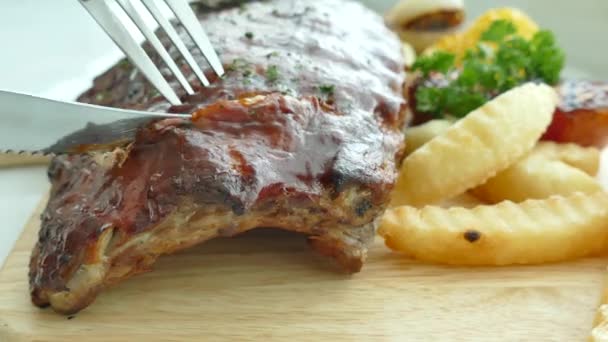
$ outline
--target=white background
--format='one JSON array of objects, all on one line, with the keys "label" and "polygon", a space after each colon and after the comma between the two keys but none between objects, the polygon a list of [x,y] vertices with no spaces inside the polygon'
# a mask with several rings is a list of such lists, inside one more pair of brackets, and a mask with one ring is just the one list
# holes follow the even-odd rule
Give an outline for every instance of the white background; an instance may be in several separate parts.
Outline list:
[{"label": "white background", "polygon": [[[62,99],[72,99],[89,85],[92,78],[120,57],[120,53],[75,0],[4,0],[0,6],[0,88]],[[597,79],[608,79],[607,48],[606,32],[608,32],[608,1],[604,0],[470,0],[466,1],[469,18],[473,18],[487,8],[508,5],[517,6],[525,10],[543,26],[555,31],[562,45],[567,50],[569,66],[576,66],[570,73]],[[44,168],[34,168],[0,169],[0,265],[5,258],[31,212],[48,188]],[[382,11],[395,1],[363,0],[367,4]]]}]

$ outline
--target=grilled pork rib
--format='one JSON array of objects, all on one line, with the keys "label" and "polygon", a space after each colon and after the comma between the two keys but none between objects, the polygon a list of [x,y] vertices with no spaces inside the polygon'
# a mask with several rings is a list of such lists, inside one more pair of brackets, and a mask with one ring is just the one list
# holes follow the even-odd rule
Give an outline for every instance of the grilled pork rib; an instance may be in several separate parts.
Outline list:
[{"label": "grilled pork rib", "polygon": [[199,17],[226,66],[227,76],[192,96],[182,95],[185,106],[172,107],[161,99],[132,67],[122,62],[97,79],[93,88],[81,96],[81,101],[122,107],[196,113],[193,122],[172,119],[153,122],[139,130],[135,142],[104,157],[90,155],[55,157],[48,171],[53,187],[29,267],[32,302],[40,307],[50,305],[58,312],[69,314],[87,307],[102,289],[148,269],[160,255],[172,253],[220,236],[232,236],[257,227],[274,227],[306,234],[315,250],[336,260],[347,272],[359,272],[365,259],[367,246],[373,239],[376,221],[387,205],[402,151],[402,128],[405,122],[402,89],[404,79],[399,41],[371,11],[356,3],[343,0],[276,0]]}]

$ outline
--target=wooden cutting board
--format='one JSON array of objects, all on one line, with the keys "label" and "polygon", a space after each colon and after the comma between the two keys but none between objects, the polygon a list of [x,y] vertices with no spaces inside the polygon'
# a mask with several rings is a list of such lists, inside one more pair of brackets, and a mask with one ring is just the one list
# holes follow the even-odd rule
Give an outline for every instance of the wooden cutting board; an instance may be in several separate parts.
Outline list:
[{"label": "wooden cutting board", "polygon": [[583,341],[588,335],[602,288],[607,259],[596,258],[569,263],[530,267],[483,268],[458,268],[421,265],[389,251],[378,241],[371,251],[368,263],[360,274],[348,276],[336,272],[328,262],[312,253],[301,236],[272,230],[255,231],[237,238],[212,241],[183,253],[162,258],[151,273],[138,276],[104,292],[92,306],[75,316],[61,316],[48,309],[41,310],[30,304],[27,279],[29,253],[36,237],[42,204],[32,217],[0,273],[0,341],[153,341],[254,340],[363,341],[380,340],[413,341]]}]

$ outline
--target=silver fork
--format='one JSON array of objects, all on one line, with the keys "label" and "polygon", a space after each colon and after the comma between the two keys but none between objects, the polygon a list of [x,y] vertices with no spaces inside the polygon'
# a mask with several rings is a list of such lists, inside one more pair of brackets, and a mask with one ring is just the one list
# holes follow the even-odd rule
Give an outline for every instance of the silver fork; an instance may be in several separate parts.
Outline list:
[{"label": "silver fork", "polygon": [[213,71],[220,77],[224,75],[224,69],[218,57],[207,36],[189,5],[188,0],[79,0],[102,28],[160,93],[164,97],[173,105],[181,104],[179,98],[157,67],[128,28],[126,20],[130,21],[148,41],[164,62],[186,93],[193,95],[194,91],[184,75],[156,35],[153,27],[146,22],[145,17],[146,13],[151,16],[167,35],[203,86],[208,86],[209,82],[202,70],[159,5],[162,1],[170,8],[178,22],[184,27],[195,44],[200,50]]}]

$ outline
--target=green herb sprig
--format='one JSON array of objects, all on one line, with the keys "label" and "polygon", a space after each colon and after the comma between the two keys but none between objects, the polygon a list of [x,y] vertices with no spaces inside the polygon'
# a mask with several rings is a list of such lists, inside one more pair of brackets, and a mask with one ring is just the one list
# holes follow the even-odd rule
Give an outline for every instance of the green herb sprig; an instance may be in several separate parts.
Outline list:
[{"label": "green herb sprig", "polygon": [[324,95],[327,96],[331,96],[334,94],[335,90],[335,86],[330,84],[326,84],[318,86],[319,91]]},{"label": "green herb sprig", "polygon": [[267,68],[266,73],[266,77],[269,83],[276,83],[279,79],[280,78],[280,74],[277,66],[275,65],[271,65]]},{"label": "green herb sprig", "polygon": [[552,85],[558,82],[565,63],[565,54],[557,45],[553,33],[546,30],[538,31],[529,41],[518,35],[517,30],[513,23],[507,20],[497,20],[481,36],[480,41],[474,49],[469,49],[460,61],[453,53],[438,51],[431,55],[419,58],[413,66],[413,70],[419,71],[425,79],[441,73],[444,80],[441,85],[424,81],[417,89],[415,95],[417,112],[432,114],[437,117],[448,116],[463,117],[496,96],[526,82],[539,81]]}]

